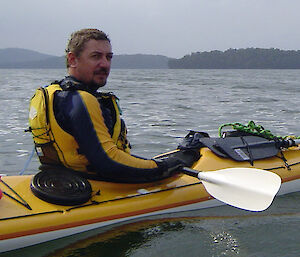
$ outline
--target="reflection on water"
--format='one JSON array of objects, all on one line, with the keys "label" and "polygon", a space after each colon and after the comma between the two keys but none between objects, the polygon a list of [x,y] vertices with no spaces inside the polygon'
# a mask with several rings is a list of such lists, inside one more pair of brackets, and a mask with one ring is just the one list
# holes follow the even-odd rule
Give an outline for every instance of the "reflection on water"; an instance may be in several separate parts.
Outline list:
[{"label": "reflection on water", "polygon": [[[168,257],[175,256],[284,256],[288,256],[285,249],[289,248],[289,253],[296,253],[299,249],[298,240],[291,234],[284,232],[287,237],[284,241],[286,246],[282,249],[282,240],[281,236],[273,235],[285,227],[291,225],[295,226],[294,231],[289,232],[295,232],[300,224],[300,213],[297,214],[291,214],[271,215],[226,217],[213,218],[209,217],[182,219],[184,218],[163,219],[155,221],[139,222],[122,226],[104,233],[97,234],[81,241],[71,244],[61,249],[51,252],[47,257],[64,256],[124,256],[137,257],[141,256],[145,257],[160,256]],[[253,235],[257,236],[253,241]]]}]

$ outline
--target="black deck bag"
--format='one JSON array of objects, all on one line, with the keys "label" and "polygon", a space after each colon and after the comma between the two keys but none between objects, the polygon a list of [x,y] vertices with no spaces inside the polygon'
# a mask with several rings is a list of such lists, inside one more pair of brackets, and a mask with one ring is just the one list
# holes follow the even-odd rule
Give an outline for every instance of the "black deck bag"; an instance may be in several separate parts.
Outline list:
[{"label": "black deck bag", "polygon": [[249,161],[251,162],[255,160],[263,159],[275,156],[279,151],[278,143],[274,140],[269,140],[261,137],[255,136],[242,136],[238,137],[213,138],[200,138],[199,141],[207,147],[217,155],[224,158],[230,158],[236,161]]}]

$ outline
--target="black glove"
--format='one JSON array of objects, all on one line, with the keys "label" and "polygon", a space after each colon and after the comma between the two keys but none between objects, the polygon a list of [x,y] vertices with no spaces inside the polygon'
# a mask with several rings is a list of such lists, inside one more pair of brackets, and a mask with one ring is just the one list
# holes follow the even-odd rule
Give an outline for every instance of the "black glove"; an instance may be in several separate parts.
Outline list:
[{"label": "black glove", "polygon": [[161,174],[162,178],[170,177],[171,176],[175,174],[181,172],[182,167],[191,167],[194,162],[197,161],[200,157],[199,151],[193,150],[180,150],[178,151],[154,160],[157,164],[162,173]]}]

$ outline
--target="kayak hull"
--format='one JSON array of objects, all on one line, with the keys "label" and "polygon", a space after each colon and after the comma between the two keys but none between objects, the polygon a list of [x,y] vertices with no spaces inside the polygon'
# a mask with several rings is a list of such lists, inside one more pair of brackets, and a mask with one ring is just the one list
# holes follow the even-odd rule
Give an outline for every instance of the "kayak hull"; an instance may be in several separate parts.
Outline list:
[{"label": "kayak hull", "polygon": [[[199,179],[186,175],[179,175],[160,181],[142,184],[124,184],[90,180],[93,192],[91,198],[87,203],[76,206],[64,206],[48,203],[36,197],[29,188],[33,175],[27,176],[13,176],[1,177],[5,184],[0,183],[0,188],[4,194],[0,202],[0,252],[4,252],[68,236],[117,223],[163,214],[196,210],[219,206],[225,204],[209,196]],[[253,167],[268,170],[277,174],[281,177],[282,185],[278,194],[285,194],[300,191],[300,151],[297,147],[284,152],[284,158],[276,157],[255,161],[253,166],[248,162],[237,162],[227,158],[222,158],[217,156],[207,148],[200,149],[201,159],[192,167],[202,172],[235,167]],[[18,195],[22,196],[21,200]],[[15,199],[19,199],[18,203]]]},{"label": "kayak hull", "polygon": [[[191,211],[223,205],[223,203],[217,200],[213,199],[202,203],[197,203],[184,206],[180,207],[172,208],[160,211],[157,211],[143,214],[116,219],[98,222],[94,220],[91,224],[75,226],[76,227],[64,228],[52,227],[53,231],[44,232],[40,232],[32,235],[32,231],[28,231],[31,235],[22,235],[9,239],[4,239],[0,241],[0,246],[1,252],[9,251],[41,243],[65,237],[84,232],[103,227],[123,222],[156,215],[168,214],[170,213]],[[45,231],[52,229],[48,227]]]}]

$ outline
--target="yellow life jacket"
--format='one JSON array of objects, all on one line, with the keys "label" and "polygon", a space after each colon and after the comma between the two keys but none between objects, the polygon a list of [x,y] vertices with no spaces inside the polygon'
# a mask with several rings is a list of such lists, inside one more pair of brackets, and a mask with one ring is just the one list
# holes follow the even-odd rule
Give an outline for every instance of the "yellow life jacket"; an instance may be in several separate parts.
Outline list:
[{"label": "yellow life jacket", "polygon": [[[52,84],[46,87],[37,89],[30,102],[29,120],[30,130],[32,133],[37,153],[42,164],[61,164],[68,168],[80,171],[87,171],[87,167],[89,166],[89,162],[83,154],[78,153],[79,146],[73,136],[62,129],[56,120],[55,117],[53,108],[55,92],[63,90],[59,84]],[[100,102],[103,101],[110,101],[114,114],[115,118],[113,128],[112,138],[117,147],[125,152],[130,153],[130,148],[126,134],[126,128],[120,117],[120,110],[117,103],[117,98],[112,94],[102,94],[104,95],[96,99]],[[91,94],[84,91],[78,91],[82,94]]]}]

